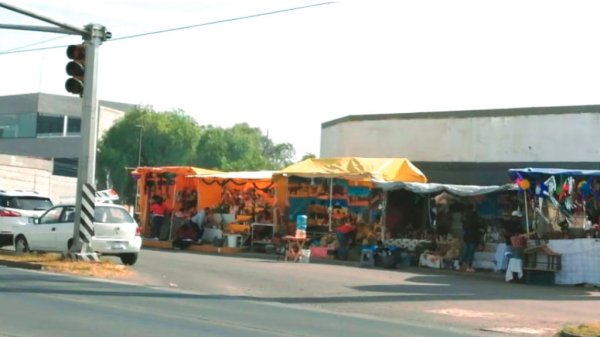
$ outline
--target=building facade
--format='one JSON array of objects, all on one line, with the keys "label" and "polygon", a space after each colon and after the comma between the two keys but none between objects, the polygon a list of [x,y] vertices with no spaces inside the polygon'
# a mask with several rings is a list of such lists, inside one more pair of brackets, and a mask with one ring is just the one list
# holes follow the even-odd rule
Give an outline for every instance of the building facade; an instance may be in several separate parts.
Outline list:
[{"label": "building facade", "polygon": [[507,169],[518,167],[550,167],[592,169],[600,169],[600,148],[596,141],[600,124],[600,105],[574,106],[458,111],[348,116],[322,124],[320,157],[352,156],[375,157],[406,157],[416,164],[432,182],[463,184],[501,184],[507,182]]},{"label": "building facade", "polygon": [[[63,198],[72,197],[75,191],[78,159],[81,149],[80,135],[81,129],[81,114],[82,102],[79,97],[37,93],[17,95],[0,96],[0,188],[32,190],[49,195],[56,202]],[[98,134],[99,138],[119,119],[127,112],[137,107],[135,105],[108,101],[99,101],[98,116]]]}]

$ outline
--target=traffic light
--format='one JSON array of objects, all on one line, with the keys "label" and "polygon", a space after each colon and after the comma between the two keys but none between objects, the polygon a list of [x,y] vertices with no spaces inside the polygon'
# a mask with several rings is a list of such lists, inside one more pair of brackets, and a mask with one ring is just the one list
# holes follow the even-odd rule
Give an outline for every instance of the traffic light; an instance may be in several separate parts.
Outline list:
[{"label": "traffic light", "polygon": [[67,64],[66,69],[67,74],[72,77],[66,81],[65,86],[66,90],[71,93],[81,95],[83,94],[84,83],[85,65],[85,45],[81,44],[77,45],[69,45],[66,52],[68,57],[71,61]]}]

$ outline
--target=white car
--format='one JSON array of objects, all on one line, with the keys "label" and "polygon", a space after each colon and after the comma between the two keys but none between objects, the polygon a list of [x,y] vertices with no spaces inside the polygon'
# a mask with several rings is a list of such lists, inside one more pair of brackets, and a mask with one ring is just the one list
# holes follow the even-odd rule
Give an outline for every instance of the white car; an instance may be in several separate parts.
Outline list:
[{"label": "white car", "polygon": [[13,239],[14,235],[13,230],[13,226],[26,225],[31,217],[39,217],[47,210],[53,206],[53,204],[49,197],[36,192],[17,190],[0,190],[0,247],[13,245]]},{"label": "white car", "polygon": [[[119,256],[124,265],[132,265],[136,262],[142,243],[139,226],[123,206],[108,204],[96,204],[94,219],[94,236],[91,243],[92,250],[103,255]],[[67,252],[71,246],[74,228],[75,210],[75,205],[59,205],[48,210],[40,217],[35,219],[30,223],[24,226],[15,226],[14,246],[17,253],[32,251],[55,252]]]}]

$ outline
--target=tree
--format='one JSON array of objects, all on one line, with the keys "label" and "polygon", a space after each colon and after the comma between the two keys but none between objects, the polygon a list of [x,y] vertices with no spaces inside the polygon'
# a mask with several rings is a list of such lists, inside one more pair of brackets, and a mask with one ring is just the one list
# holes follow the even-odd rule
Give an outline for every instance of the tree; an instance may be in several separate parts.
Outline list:
[{"label": "tree", "polygon": [[318,157],[315,154],[311,153],[306,153],[302,156],[301,161],[303,161],[307,159],[314,159]]},{"label": "tree", "polygon": [[201,167],[227,171],[279,169],[290,164],[294,153],[293,145],[287,143],[275,144],[268,136],[264,135],[260,129],[251,127],[244,122],[227,129],[209,126],[203,128],[197,148],[196,164]]},{"label": "tree", "polygon": [[111,187],[117,190],[124,201],[129,203],[134,200],[135,183],[130,176],[131,169],[137,166],[139,149],[139,126],[143,127],[142,134],[141,166],[159,166],[176,165],[180,166],[191,165],[195,157],[195,151],[200,135],[200,128],[194,119],[186,115],[181,111],[157,112],[149,107],[144,107],[129,112],[119,121],[111,127],[99,143],[98,150],[97,176],[99,189]]}]

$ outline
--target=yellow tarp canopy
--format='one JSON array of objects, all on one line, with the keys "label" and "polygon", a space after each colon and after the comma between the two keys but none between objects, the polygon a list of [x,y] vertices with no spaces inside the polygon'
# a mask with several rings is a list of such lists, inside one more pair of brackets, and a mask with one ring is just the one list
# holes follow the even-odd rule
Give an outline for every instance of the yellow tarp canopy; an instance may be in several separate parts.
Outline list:
[{"label": "yellow tarp canopy", "polygon": [[341,178],[349,180],[367,180],[387,182],[415,182],[426,183],[428,178],[414,165],[407,158],[372,158],[350,157],[340,157],[338,158],[319,158],[307,159],[301,162],[291,165],[276,173],[276,175],[282,175],[308,177],[337,178]]}]

